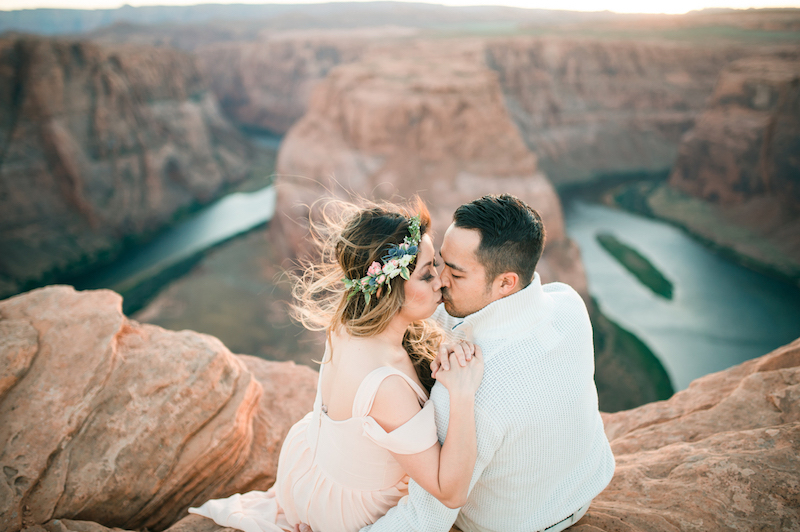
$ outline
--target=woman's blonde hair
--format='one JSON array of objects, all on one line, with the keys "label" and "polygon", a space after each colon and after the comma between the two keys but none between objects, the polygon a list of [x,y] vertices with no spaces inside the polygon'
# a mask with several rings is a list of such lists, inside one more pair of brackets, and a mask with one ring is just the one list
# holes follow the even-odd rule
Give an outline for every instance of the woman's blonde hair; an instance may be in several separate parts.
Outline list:
[{"label": "woman's blonde hair", "polygon": [[[329,339],[332,333],[340,327],[352,336],[369,337],[383,332],[404,303],[404,280],[400,275],[390,280],[391,291],[384,289],[379,297],[372,296],[367,302],[360,291],[351,297],[343,282],[343,278],[358,279],[365,277],[372,262],[382,263],[382,259],[393,245],[400,244],[409,233],[410,217],[420,214],[420,235],[424,235],[430,228],[430,214],[422,201],[415,196],[408,208],[389,203],[361,202],[363,206],[332,199],[321,200],[312,206],[311,213],[318,212],[320,220],[311,222],[311,234],[320,251],[319,261],[301,261],[302,275],[294,277],[293,295],[295,302],[293,309],[294,317],[310,330],[325,331]],[[431,377],[430,363],[435,357],[443,335],[437,325],[427,320],[411,323],[404,336],[403,345],[413,362],[418,376],[424,387],[430,391],[434,381]],[[409,272],[414,272],[417,260],[408,265]]]}]

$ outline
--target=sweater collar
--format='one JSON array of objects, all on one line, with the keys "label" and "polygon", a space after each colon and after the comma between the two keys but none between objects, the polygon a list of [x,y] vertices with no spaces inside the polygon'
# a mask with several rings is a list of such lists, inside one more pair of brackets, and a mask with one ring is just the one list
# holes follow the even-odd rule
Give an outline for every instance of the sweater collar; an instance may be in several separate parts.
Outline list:
[{"label": "sweater collar", "polygon": [[522,290],[493,302],[482,309],[466,317],[451,328],[455,332],[460,333],[476,342],[504,338],[523,329],[528,329],[534,324],[548,316],[552,311],[552,301],[543,290],[539,274],[535,273],[532,282]]}]

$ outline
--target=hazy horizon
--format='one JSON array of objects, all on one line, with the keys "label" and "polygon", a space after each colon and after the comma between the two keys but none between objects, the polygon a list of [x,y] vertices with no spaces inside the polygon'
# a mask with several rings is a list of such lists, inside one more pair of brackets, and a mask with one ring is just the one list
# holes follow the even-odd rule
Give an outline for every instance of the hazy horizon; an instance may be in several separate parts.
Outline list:
[{"label": "hazy horizon", "polygon": [[[554,7],[552,3],[541,0],[447,0],[436,2],[425,2],[402,0],[391,0],[404,3],[421,3],[457,7],[480,6],[500,6],[530,9],[541,9],[590,12],[609,11],[620,13],[664,14],[681,14],[696,10],[719,8],[726,9],[765,9],[800,8],[800,0],[785,2],[770,0],[656,0],[643,6],[641,2],[633,0],[564,0]],[[0,6],[0,11],[10,11],[44,9],[78,9],[82,10],[115,9],[125,6],[138,7],[169,6],[191,6],[209,4],[223,5],[227,4],[278,5],[366,2],[374,0],[344,0],[332,2],[321,2],[313,0],[291,0],[279,2],[266,2],[255,0],[219,0],[206,2],[194,0],[170,0],[166,2],[154,0],[6,0]]]}]

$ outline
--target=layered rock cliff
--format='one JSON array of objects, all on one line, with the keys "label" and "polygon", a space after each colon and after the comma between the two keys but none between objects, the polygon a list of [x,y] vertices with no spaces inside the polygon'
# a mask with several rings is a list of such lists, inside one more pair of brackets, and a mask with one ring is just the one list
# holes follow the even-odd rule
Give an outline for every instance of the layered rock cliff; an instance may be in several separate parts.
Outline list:
[{"label": "layered rock cliff", "polygon": [[285,32],[274,34],[254,42],[220,43],[201,47],[195,51],[199,64],[226,114],[239,125],[284,134],[305,113],[312,90],[327,74],[330,69],[339,64],[354,61],[364,52],[375,32],[344,32],[319,31],[315,32]]},{"label": "layered rock cliff", "polygon": [[234,355],[216,338],[188,331],[174,332],[128,320],[121,312],[121,296],[109,291],[77,292],[69,287],[46,287],[0,302],[0,461],[4,475],[0,481],[0,529],[8,532],[62,518],[92,521],[111,527],[162,530],[184,516],[188,507],[215,496],[254,489],[267,489],[274,481],[280,444],[291,425],[312,408],[317,373],[306,367]]},{"label": "layered rock cliff", "polygon": [[211,200],[224,185],[243,179],[249,171],[253,148],[224,118],[212,93],[207,89],[192,58],[173,50],[142,47],[103,47],[87,42],[28,38],[0,39],[0,250],[0,296],[15,293],[32,284],[47,282],[66,274],[74,274],[117,253],[125,240],[153,231],[169,223],[177,212]]},{"label": "layered rock cliff", "polygon": [[683,137],[677,159],[668,184],[650,192],[646,205],[652,214],[675,222],[745,264],[773,272],[800,284],[800,161],[797,156],[800,151],[800,54],[794,50],[735,61],[723,70],[707,107],[699,117],[696,126]]},{"label": "layered rock cliff", "polygon": [[[0,302],[0,451],[0,527],[11,532],[109,532],[111,527],[188,532],[223,531],[209,520],[185,514],[186,508],[207,498],[267,487],[273,482],[279,447],[290,425],[310,409],[315,389],[315,371],[288,363],[274,363],[230,353],[217,339],[189,331],[173,332],[131,321],[122,316],[119,296],[109,291],[77,292],[67,287],[47,287]],[[579,531],[673,532],[677,530],[797,530],[800,522],[800,486],[795,459],[800,451],[800,339],[769,354],[696,381],[670,399],[602,417],[618,465],[613,479],[573,529]]]},{"label": "layered rock cliff", "polygon": [[360,61],[334,68],[314,93],[307,114],[287,133],[278,155],[279,209],[273,224],[276,231],[293,234],[287,240],[295,244],[294,254],[302,254],[304,226],[296,221],[308,215],[296,206],[328,193],[384,198],[409,197],[418,193],[429,206],[439,241],[451,221],[452,214],[459,205],[488,193],[512,193],[540,211],[547,229],[548,241],[538,270],[545,281],[563,280],[586,294],[586,282],[577,247],[565,234],[560,200],[544,174],[538,168],[536,156],[526,147],[506,112],[496,74],[481,64],[483,47],[481,42],[460,41],[443,52],[439,42],[418,41],[404,46],[373,50]]},{"label": "layered rock cliff", "polygon": [[698,119],[696,125],[682,140],[680,151],[670,178],[670,185],[694,196],[723,205],[741,204],[757,196],[769,196],[795,210],[800,210],[800,163],[796,156],[800,149],[800,53],[743,59],[730,64],[721,74],[707,107]]},{"label": "layered rock cliff", "polygon": [[728,62],[743,55],[746,50],[728,47],[707,47],[669,42],[549,37],[488,40],[486,47],[486,63],[497,72],[509,112],[529,147],[538,155],[541,166],[555,184],[580,182],[611,173],[664,171],[672,166],[682,134],[693,126],[695,118],[702,110],[720,71]]}]

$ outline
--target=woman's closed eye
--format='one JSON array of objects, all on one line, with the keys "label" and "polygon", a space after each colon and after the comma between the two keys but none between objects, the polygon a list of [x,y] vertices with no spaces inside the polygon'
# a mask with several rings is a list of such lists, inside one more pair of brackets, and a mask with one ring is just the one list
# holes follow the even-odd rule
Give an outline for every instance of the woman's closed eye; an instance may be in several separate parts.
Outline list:
[{"label": "woman's closed eye", "polygon": [[422,278],[423,281],[429,282],[434,279],[435,276],[434,273],[438,274],[438,273],[435,268],[439,265],[438,264],[435,260],[430,268],[429,267],[426,273]]}]

